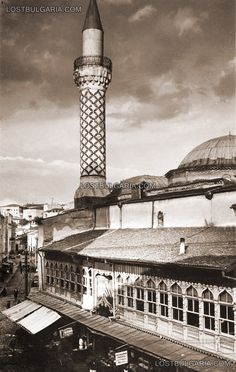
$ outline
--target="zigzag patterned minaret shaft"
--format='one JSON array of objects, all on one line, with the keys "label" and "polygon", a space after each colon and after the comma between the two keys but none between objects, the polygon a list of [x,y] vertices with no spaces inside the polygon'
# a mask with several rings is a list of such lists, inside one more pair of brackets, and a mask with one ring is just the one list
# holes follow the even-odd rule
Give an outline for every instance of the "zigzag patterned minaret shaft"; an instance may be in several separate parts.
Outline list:
[{"label": "zigzag patterned minaret shaft", "polygon": [[91,0],[88,8],[82,33],[83,35],[83,56],[76,59],[74,63],[74,80],[80,91],[80,165],[81,169],[80,174],[80,185],[75,194],[75,208],[80,207],[82,198],[88,197],[96,199],[107,195],[108,191],[106,187],[106,140],[105,117],[105,100],[106,90],[111,80],[111,75],[112,65],[111,60],[103,56],[103,37],[104,35],[96,0]]}]

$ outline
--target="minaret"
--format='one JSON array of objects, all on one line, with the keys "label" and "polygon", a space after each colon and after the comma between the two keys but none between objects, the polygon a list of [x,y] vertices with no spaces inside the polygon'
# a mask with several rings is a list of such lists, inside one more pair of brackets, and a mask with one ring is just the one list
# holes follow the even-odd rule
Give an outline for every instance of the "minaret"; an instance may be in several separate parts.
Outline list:
[{"label": "minaret", "polygon": [[105,118],[105,98],[106,90],[111,80],[112,65],[111,60],[103,56],[103,43],[104,35],[96,0],[90,0],[82,32],[83,42],[83,48],[82,57],[77,58],[74,63],[74,80],[80,91],[80,185],[75,194],[75,208],[83,206],[87,203],[91,204],[99,198],[107,196],[109,192],[106,186],[106,141]]}]

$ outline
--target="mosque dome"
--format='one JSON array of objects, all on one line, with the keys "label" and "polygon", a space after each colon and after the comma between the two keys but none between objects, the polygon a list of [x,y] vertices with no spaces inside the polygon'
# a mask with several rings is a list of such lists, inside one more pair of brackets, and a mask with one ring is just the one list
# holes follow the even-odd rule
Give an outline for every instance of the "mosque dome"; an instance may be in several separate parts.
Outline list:
[{"label": "mosque dome", "polygon": [[183,160],[180,164],[178,168],[184,168],[200,166],[209,166],[216,165],[214,166],[220,165],[218,166],[225,165],[236,165],[236,136],[229,134],[230,135],[214,138],[203,143],[194,148]]},{"label": "mosque dome", "polygon": [[183,159],[178,168],[170,171],[166,175],[170,185],[179,184],[212,179],[221,178],[226,176],[230,178],[231,176],[235,177],[236,173],[236,135],[227,135],[211,139],[199,145],[189,152],[185,158]]}]

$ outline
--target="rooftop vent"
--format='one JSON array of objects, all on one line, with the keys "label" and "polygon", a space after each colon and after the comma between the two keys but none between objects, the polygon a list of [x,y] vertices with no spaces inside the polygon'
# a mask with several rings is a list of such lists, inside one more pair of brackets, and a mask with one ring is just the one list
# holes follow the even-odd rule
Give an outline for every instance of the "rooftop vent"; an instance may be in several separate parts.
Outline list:
[{"label": "rooftop vent", "polygon": [[186,253],[186,249],[185,238],[180,238],[179,255],[180,254],[184,254]]}]

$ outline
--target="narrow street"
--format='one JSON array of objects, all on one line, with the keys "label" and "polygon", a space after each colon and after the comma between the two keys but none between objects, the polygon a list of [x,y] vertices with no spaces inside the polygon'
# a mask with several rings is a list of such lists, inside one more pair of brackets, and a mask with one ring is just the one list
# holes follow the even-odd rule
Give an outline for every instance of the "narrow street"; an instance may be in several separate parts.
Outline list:
[{"label": "narrow street", "polygon": [[[86,358],[86,360],[72,361],[69,354],[63,362],[61,360],[61,356],[58,350],[48,348],[48,345],[44,345],[37,336],[30,336],[15,323],[10,320],[0,312],[0,372],[49,372],[57,370],[59,372],[89,372],[89,362],[91,358]],[[0,297],[0,311],[5,310],[10,300],[10,307],[15,306],[18,301],[23,301],[25,297],[24,288],[25,290],[25,284],[24,271],[22,274],[18,268],[6,286],[7,296]],[[15,301],[13,292],[16,287],[19,291],[17,301]],[[31,343],[31,342],[35,337],[35,342]],[[29,342],[27,345],[27,335]]]}]

